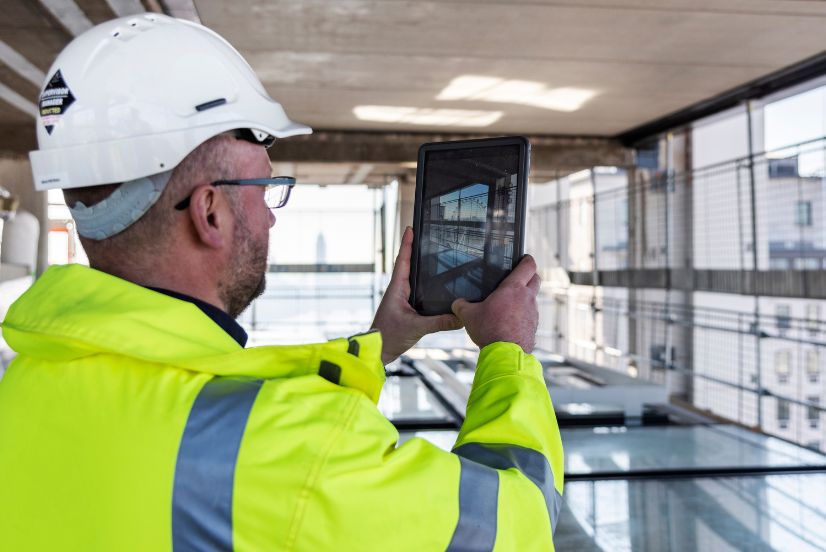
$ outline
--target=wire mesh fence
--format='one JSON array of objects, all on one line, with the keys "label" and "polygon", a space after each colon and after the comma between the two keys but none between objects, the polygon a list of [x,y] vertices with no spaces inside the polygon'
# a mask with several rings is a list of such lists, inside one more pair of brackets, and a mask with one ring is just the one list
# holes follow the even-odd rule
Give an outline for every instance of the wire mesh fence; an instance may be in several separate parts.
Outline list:
[{"label": "wire mesh fence", "polygon": [[826,450],[826,379],[826,299],[794,284],[802,276],[813,282],[826,274],[826,139],[821,139],[684,171],[679,168],[690,165],[690,144],[685,145],[684,157],[661,168],[592,169],[541,186],[532,199],[529,220],[528,252],[534,253],[546,283],[540,301],[540,347],[668,386],[669,391],[714,414],[822,450]]}]

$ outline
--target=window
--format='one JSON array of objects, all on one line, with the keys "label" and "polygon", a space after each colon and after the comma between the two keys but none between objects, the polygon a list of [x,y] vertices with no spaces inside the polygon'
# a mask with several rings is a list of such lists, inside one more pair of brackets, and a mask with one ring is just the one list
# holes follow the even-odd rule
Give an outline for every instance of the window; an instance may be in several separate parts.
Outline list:
[{"label": "window", "polygon": [[793,156],[788,158],[774,159],[768,159],[769,178],[799,178],[798,163],[798,156]]},{"label": "window", "polygon": [[805,353],[805,369],[809,383],[817,383],[819,380],[820,368],[818,364],[818,350],[807,350]]},{"label": "window", "polygon": [[776,371],[779,383],[788,383],[791,360],[791,351],[787,350],[783,350],[779,351],[776,351],[774,356],[775,370]]},{"label": "window", "polygon": [[670,351],[670,355],[667,354],[667,350],[665,345],[650,345],[650,357],[652,365],[656,368],[673,368],[674,358],[674,348],[672,347]]},{"label": "window", "polygon": [[819,405],[819,396],[808,396],[806,401],[810,404],[807,407],[807,417],[809,424],[810,428],[817,428],[819,423],[820,414]]},{"label": "window", "polygon": [[782,334],[791,327],[791,310],[789,305],[777,305],[775,310],[776,326],[779,332]]},{"label": "window", "polygon": [[816,335],[819,330],[820,305],[816,304],[808,304],[806,307],[806,325],[808,330],[811,335]]},{"label": "window", "polygon": [[816,258],[806,257],[803,257],[795,259],[794,264],[796,270],[818,270],[820,267],[820,260]]},{"label": "window", "polygon": [[795,221],[798,226],[812,226],[812,201],[796,201],[796,216]]},{"label": "window", "polygon": [[782,399],[777,399],[777,418],[780,429],[787,429],[790,416],[790,405],[789,401]]}]

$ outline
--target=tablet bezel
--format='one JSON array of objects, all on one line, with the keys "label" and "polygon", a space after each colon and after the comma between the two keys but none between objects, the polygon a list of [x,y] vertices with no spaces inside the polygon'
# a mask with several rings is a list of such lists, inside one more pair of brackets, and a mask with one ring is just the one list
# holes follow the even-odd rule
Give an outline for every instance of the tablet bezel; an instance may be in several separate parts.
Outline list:
[{"label": "tablet bezel", "polygon": [[415,302],[417,283],[422,222],[422,204],[424,193],[425,160],[429,152],[449,150],[458,150],[489,147],[518,146],[519,150],[517,187],[515,217],[514,244],[511,271],[524,255],[524,248],[527,186],[530,167],[530,144],[527,138],[520,136],[513,136],[429,143],[420,146],[418,154],[413,226],[414,236],[410,267],[410,291],[409,302],[414,309],[421,314],[431,315],[450,312],[450,305],[446,305],[446,309],[435,312],[423,312],[423,308]]}]

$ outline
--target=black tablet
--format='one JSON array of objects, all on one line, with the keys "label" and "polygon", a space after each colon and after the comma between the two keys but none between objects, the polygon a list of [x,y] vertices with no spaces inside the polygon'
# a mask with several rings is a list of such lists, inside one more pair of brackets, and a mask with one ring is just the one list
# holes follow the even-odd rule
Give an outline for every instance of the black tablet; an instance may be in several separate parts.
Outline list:
[{"label": "black tablet", "polygon": [[522,136],[425,144],[419,149],[414,217],[414,238],[410,277],[411,283],[410,303],[419,313],[431,315],[451,312],[450,305],[457,297],[479,302],[487,297],[515,266],[523,255],[525,210],[530,151],[529,142]]}]

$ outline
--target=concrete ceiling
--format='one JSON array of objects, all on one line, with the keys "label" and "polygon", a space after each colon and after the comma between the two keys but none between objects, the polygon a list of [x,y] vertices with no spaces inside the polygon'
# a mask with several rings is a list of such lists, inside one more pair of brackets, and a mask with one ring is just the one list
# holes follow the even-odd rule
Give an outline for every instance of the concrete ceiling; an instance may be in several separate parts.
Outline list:
[{"label": "concrete ceiling", "polygon": [[[429,138],[458,133],[493,135],[515,133],[556,138],[548,147],[582,150],[583,144],[563,137],[590,137],[586,148],[601,146],[608,157],[622,155],[610,137],[822,52],[826,2],[801,0],[415,0],[232,0],[38,0],[0,0],[0,152],[22,152],[34,147],[33,110],[44,74],[60,49],[78,32],[106,19],[147,9],[197,19],[221,33],[242,52],[262,79],[270,93],[283,104],[292,118],[322,130],[326,141],[369,136],[357,156],[322,148],[313,158],[276,157],[276,161],[339,162],[338,166],[312,172],[318,180],[385,180],[404,161],[413,161],[416,144]],[[376,141],[384,132],[406,137],[407,153],[383,156]],[[374,172],[354,163],[372,163]]]},{"label": "concrete ceiling", "polygon": [[[496,1],[490,0],[316,0],[236,1],[197,0],[201,21],[219,31],[241,50],[267,86],[295,118],[325,129],[415,130],[611,136],[823,51],[823,30],[826,19],[826,3],[813,1],[707,0],[582,0],[563,2],[527,0]],[[353,112],[358,105],[502,112],[501,118],[488,126],[476,127],[395,124],[360,120]],[[506,93],[504,102],[481,99],[439,100],[440,94],[456,79],[467,75],[516,82],[515,91],[526,90],[522,106]],[[588,97],[579,109],[569,111],[531,105],[526,82],[536,83],[534,93],[542,96],[555,91]]]}]

